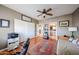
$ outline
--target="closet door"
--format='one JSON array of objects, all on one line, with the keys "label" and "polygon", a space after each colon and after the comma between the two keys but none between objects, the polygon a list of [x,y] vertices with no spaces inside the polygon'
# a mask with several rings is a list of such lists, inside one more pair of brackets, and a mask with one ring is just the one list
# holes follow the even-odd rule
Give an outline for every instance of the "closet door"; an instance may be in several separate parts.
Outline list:
[{"label": "closet door", "polygon": [[19,34],[20,38],[24,40],[25,41],[28,39],[26,38],[30,38],[35,36],[35,24],[30,22],[23,21],[21,20],[15,19],[14,22],[14,31]]},{"label": "closet door", "polygon": [[[35,36],[35,25],[36,24],[32,23],[27,22],[27,34],[29,38],[30,36],[30,38]],[[25,25],[25,27],[26,27],[26,26]],[[26,30],[25,29],[25,31],[26,31]]]}]

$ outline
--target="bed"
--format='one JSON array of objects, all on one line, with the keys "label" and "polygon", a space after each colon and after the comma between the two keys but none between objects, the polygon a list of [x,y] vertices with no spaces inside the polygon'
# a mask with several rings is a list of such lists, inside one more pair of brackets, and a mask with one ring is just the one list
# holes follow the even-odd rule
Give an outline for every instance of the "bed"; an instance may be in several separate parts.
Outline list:
[{"label": "bed", "polygon": [[58,39],[57,50],[57,54],[60,55],[79,55],[79,47],[78,47],[74,44],[68,41],[69,38],[64,37],[66,38],[63,37]]}]

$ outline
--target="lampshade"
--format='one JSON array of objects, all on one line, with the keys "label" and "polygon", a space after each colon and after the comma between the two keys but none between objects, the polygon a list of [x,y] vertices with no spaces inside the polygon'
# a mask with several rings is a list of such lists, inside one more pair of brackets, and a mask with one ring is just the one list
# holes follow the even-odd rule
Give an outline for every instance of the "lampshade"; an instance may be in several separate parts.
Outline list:
[{"label": "lampshade", "polygon": [[69,26],[68,31],[77,31],[77,27],[70,27]]}]

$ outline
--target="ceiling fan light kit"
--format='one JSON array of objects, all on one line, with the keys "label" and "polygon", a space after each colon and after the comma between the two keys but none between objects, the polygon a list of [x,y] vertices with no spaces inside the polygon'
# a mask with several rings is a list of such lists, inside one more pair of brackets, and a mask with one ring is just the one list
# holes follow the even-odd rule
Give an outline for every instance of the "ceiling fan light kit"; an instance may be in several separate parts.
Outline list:
[{"label": "ceiling fan light kit", "polygon": [[49,10],[43,9],[43,11],[38,10],[36,11],[42,13],[39,15],[36,16],[38,17],[43,15],[43,18],[47,17],[45,15],[53,16],[53,14],[48,12],[53,10],[52,9],[52,8],[47,9]]}]

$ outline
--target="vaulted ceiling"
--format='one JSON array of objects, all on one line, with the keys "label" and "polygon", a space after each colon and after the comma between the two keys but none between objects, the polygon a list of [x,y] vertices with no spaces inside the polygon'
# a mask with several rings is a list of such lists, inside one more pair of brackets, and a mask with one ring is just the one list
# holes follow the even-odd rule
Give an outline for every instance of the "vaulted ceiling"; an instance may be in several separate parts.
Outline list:
[{"label": "vaulted ceiling", "polygon": [[55,17],[64,15],[73,13],[79,6],[79,4],[4,4],[4,6],[5,6],[19,12],[26,15],[36,19],[38,20],[42,20],[43,18],[43,16],[38,17],[36,16],[40,14],[41,13],[37,12],[37,10],[41,10],[42,11],[45,7],[45,9],[52,8],[52,11],[49,12],[53,14],[53,16],[46,16],[46,18]]}]

